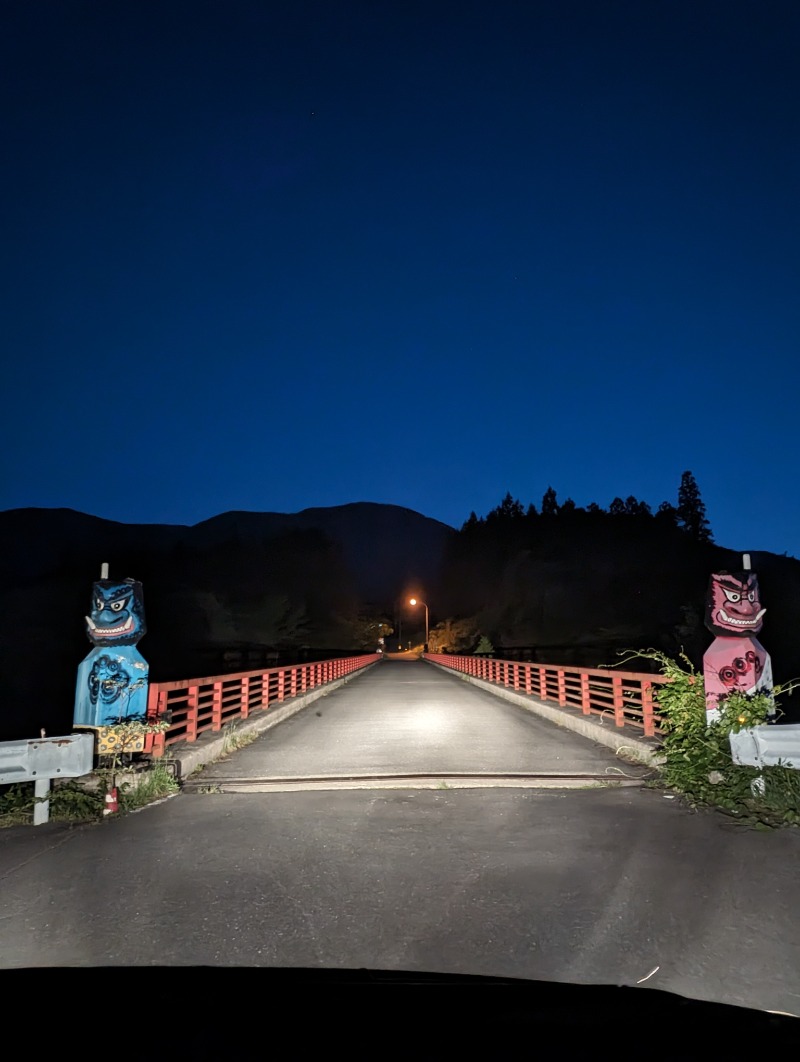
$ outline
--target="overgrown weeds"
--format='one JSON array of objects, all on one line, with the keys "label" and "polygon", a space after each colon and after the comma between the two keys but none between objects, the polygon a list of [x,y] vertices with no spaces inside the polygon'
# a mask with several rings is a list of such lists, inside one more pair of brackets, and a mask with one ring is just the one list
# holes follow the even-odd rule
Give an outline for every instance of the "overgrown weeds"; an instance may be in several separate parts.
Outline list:
[{"label": "overgrown weeds", "polygon": [[[52,788],[49,794],[49,817],[50,821],[71,822],[81,822],[94,821],[102,818],[105,803],[102,793],[91,791],[85,788],[76,780],[70,780]],[[28,824],[32,823],[34,806],[36,802],[33,782],[20,782],[9,786],[5,792],[0,795],[0,828]]]},{"label": "overgrown weeds", "polygon": [[[83,822],[100,821],[104,816],[106,783],[101,774],[101,785],[93,787],[87,784],[87,779],[75,779],[55,784],[49,792],[49,820],[60,822]],[[131,781],[124,781],[119,787],[119,811],[123,813],[135,810],[178,791],[179,785],[166,763],[156,762],[135,774]],[[34,782],[21,782],[8,786],[0,796],[0,828],[32,824],[35,801]],[[98,779],[96,774],[87,778]]]},{"label": "overgrown weeds", "polygon": [[233,752],[252,744],[260,735],[254,731],[241,731],[235,723],[231,723],[224,728],[223,737],[222,757],[226,756]]},{"label": "overgrown weeds", "polygon": [[655,661],[668,681],[657,689],[658,707],[662,717],[664,765],[659,783],[680,793],[693,805],[715,806],[749,823],[765,827],[800,824],[800,771],[784,766],[749,767],[733,763],[729,735],[743,729],[775,721],[781,715],[777,698],[795,688],[796,682],[774,687],[772,694],[733,692],[719,702],[719,719],[708,724],[703,676],[683,653],[677,661],[656,649],[623,654],[622,665],[637,657]]},{"label": "overgrown weeds", "polygon": [[162,762],[154,761],[150,767],[136,776],[132,782],[125,782],[120,786],[119,799],[119,806],[121,811],[132,811],[177,792],[179,788],[178,783],[167,765]]}]

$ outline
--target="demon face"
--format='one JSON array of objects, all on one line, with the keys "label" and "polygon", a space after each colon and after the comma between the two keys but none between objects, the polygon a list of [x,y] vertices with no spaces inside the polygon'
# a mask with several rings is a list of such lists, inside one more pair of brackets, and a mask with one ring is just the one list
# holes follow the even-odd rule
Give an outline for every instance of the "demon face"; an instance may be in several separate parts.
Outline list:
[{"label": "demon face", "polygon": [[102,655],[94,662],[88,677],[88,683],[90,700],[93,706],[100,700],[104,705],[112,704],[120,699],[130,684],[131,679],[129,674],[113,656]]},{"label": "demon face", "polygon": [[141,584],[132,579],[127,579],[121,582],[101,580],[93,584],[92,602],[90,615],[86,617],[88,638],[95,645],[135,645],[146,632]]},{"label": "demon face", "polygon": [[113,649],[105,647],[93,648],[79,666],[78,670],[74,716],[74,725],[78,727],[95,727],[114,726],[123,721],[146,719],[148,695],[148,665],[135,646],[121,646]]},{"label": "demon face", "polygon": [[751,570],[735,573],[717,573],[711,575],[706,600],[706,627],[718,636],[746,636],[756,634],[763,626],[763,616],[766,610],[761,607],[757,577]]}]

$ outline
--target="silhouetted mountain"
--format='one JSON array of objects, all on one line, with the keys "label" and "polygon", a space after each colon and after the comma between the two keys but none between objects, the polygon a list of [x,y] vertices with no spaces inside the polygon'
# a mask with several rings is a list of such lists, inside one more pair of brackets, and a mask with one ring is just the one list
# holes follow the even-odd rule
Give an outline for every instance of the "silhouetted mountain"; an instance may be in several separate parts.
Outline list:
[{"label": "silhouetted mountain", "polygon": [[38,727],[70,729],[76,667],[90,647],[83,628],[93,580],[99,578],[101,562],[109,562],[111,577],[133,577],[143,582],[148,631],[140,646],[155,679],[179,678],[222,671],[223,651],[238,647],[276,647],[302,655],[302,648],[353,650],[355,621],[366,606],[391,612],[394,600],[410,588],[434,593],[445,541],[456,532],[446,525],[399,506],[356,503],[339,507],[308,509],[295,514],[228,512],[191,527],[168,525],[127,525],[64,509],[21,509],[0,513],[0,648],[2,652],[0,737],[19,737],[38,732]]},{"label": "silhouetted mountain", "polygon": [[230,512],[214,517],[191,528],[193,545],[200,548],[204,544],[233,539],[243,542],[251,542],[291,530],[320,530],[341,546],[344,561],[354,576],[357,593],[366,601],[389,603],[407,586],[432,587],[438,578],[444,545],[454,531],[449,526],[400,506],[361,502],[329,508],[310,508],[295,514]]},{"label": "silhouetted mountain", "polygon": [[[674,656],[683,648],[698,668],[711,637],[703,625],[705,591],[711,571],[740,569],[742,555],[688,533],[673,506],[652,514],[633,499],[604,510],[554,506],[551,512],[526,511],[510,497],[484,520],[471,517],[460,531],[401,507],[368,503],[305,510],[297,514],[228,512],[192,527],[119,524],[69,510],[24,509],[0,513],[0,688],[2,703],[0,739],[70,729],[76,667],[89,650],[83,618],[101,562],[109,562],[112,577],[135,577],[143,582],[148,631],[140,646],[155,679],[184,678],[268,665],[279,651],[298,657],[312,650],[329,653],[358,650],[359,623],[366,608],[392,615],[394,603],[412,590],[422,591],[431,608],[431,626],[449,618],[466,621],[466,628],[489,637],[501,654],[546,662],[593,666],[616,663],[618,651],[654,646]],[[800,675],[800,648],[796,619],[800,597],[800,561],[767,553],[751,554],[767,613],[761,640],[772,657],[776,682]]]},{"label": "silhouetted mountain", "polygon": [[453,528],[401,506],[362,502],[335,507],[307,509],[294,514],[231,511],[192,526],[118,523],[67,509],[27,508],[0,512],[0,589],[26,582],[25,572],[33,583],[84,562],[94,573],[103,559],[112,564],[112,571],[131,566],[129,556],[163,552],[182,548],[199,552],[226,543],[259,544],[288,531],[320,531],[340,546],[344,561],[352,573],[356,590],[365,600],[390,601],[406,583],[429,586],[437,575],[443,547]]}]

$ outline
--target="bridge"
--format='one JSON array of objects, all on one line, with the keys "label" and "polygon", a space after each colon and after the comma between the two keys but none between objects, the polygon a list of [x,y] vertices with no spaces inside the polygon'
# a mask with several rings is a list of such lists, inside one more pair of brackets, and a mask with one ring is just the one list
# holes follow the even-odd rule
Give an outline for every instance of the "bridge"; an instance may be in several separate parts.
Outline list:
[{"label": "bridge", "polygon": [[[766,834],[738,829],[717,812],[696,812],[647,783],[658,741],[657,676],[462,657],[398,660],[368,654],[346,659],[151,686],[150,708],[168,727],[153,738],[152,755],[181,763],[184,785],[174,799],[79,831],[54,823],[36,830],[0,830],[0,875],[4,878],[2,967],[127,965],[301,967],[470,973],[588,984],[644,985],[696,998],[796,1013],[800,1010],[800,917],[795,900],[800,831]],[[229,733],[255,739],[237,748]]]},{"label": "bridge", "polygon": [[[388,706],[380,725],[386,744],[395,743],[403,750],[401,767],[412,774],[416,771],[419,746],[413,739],[414,731],[433,725],[434,718],[455,737],[467,742],[462,707],[463,690],[456,697],[450,676],[459,676],[514,701],[520,707],[616,750],[625,747],[640,761],[651,764],[655,760],[654,740],[660,732],[660,717],[654,705],[654,692],[664,680],[661,676],[610,669],[573,668],[444,654],[423,654],[422,667],[406,670],[420,658],[414,653],[382,655],[376,653],[333,660],[181,681],[150,684],[147,719],[153,723],[166,721],[167,729],[148,738],[146,750],[157,759],[180,748],[183,761],[195,767],[213,757],[213,746],[206,756],[192,747],[229,726],[248,724],[257,731],[282,721],[330,689],[377,666],[379,671],[368,684],[376,703]],[[496,748],[482,769],[504,770],[504,753]],[[436,713],[418,690],[428,690],[437,681],[442,692],[438,694]],[[444,758],[437,768],[445,771],[453,745],[441,749]],[[498,710],[494,697],[488,697],[486,715]],[[367,717],[361,725],[367,729],[377,724]],[[345,772],[350,768],[346,753],[340,767]],[[449,673],[448,678],[436,677],[436,671]]]}]

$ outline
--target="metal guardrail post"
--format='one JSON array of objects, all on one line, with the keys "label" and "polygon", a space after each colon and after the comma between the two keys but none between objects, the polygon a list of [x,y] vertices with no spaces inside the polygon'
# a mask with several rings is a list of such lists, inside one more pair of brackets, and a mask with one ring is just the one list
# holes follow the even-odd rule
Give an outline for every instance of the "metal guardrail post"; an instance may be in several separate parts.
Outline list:
[{"label": "metal guardrail post", "polygon": [[36,802],[34,805],[33,816],[33,825],[46,824],[49,820],[49,799],[43,799],[49,797],[50,787],[50,778],[42,778],[36,780],[34,784],[34,794]]}]

